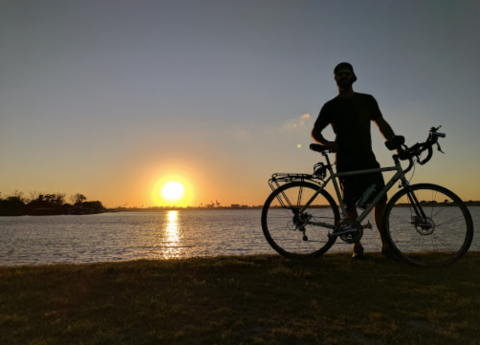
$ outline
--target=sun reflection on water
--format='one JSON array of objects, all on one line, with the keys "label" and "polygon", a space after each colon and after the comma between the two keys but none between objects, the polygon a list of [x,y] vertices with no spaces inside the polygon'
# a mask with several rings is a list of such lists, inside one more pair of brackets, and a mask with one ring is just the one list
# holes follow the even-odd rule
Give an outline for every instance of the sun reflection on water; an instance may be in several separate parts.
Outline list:
[{"label": "sun reflection on water", "polygon": [[165,249],[163,254],[165,258],[169,259],[170,258],[175,258],[180,256],[180,240],[181,242],[180,228],[178,216],[178,211],[173,210],[168,212],[167,217],[167,222],[165,230],[165,234],[164,247]]}]

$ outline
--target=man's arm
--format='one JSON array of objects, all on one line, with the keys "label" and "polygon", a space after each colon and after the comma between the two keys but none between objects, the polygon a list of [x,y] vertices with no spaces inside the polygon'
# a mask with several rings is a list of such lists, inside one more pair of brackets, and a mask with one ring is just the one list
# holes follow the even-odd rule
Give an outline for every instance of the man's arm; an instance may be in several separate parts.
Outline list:
[{"label": "man's arm", "polygon": [[330,142],[329,141],[325,139],[321,133],[322,130],[321,130],[315,126],[314,127],[311,133],[312,139],[316,142],[322,145],[325,145]]},{"label": "man's arm", "polygon": [[385,139],[385,140],[389,141],[395,137],[395,134],[393,130],[390,125],[386,122],[382,115],[378,117],[374,121],[379,129],[379,130]]},{"label": "man's arm", "polygon": [[331,142],[325,139],[323,135],[321,133],[324,128],[321,129],[317,127],[319,126],[314,126],[311,135],[314,141],[329,148],[330,151],[334,152],[338,151],[338,144],[335,142]]},{"label": "man's arm", "polygon": [[327,104],[325,104],[320,111],[319,115],[314,125],[311,135],[314,141],[322,145],[327,147],[332,152],[338,152],[338,144],[335,142],[331,142],[325,139],[321,133],[331,122],[330,117],[331,119],[331,113],[329,112],[329,108]]}]

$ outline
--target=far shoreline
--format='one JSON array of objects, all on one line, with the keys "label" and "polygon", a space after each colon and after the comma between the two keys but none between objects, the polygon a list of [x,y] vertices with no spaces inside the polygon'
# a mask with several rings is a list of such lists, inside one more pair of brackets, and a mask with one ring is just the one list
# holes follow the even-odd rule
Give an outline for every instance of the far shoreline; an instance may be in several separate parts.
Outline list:
[{"label": "far shoreline", "polygon": [[[108,208],[102,212],[91,213],[73,214],[56,213],[42,214],[10,214],[0,213],[0,217],[4,217],[39,216],[43,217],[50,216],[57,216],[66,215],[73,216],[96,215],[101,214],[110,213],[149,212],[178,211],[236,211],[255,210],[259,210],[263,209],[263,205],[257,206],[235,207],[174,207],[176,206],[168,207],[161,207],[139,208]],[[466,207],[480,207],[480,201],[478,202],[465,202]],[[439,203],[434,206],[441,206],[448,207],[454,205]]]}]

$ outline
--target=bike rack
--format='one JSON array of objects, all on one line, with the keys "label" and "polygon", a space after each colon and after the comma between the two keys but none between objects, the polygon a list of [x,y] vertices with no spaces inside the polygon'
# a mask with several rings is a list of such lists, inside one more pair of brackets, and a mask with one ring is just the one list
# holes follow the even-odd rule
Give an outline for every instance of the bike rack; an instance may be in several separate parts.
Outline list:
[{"label": "bike rack", "polygon": [[307,180],[317,185],[321,185],[319,181],[325,182],[324,179],[326,176],[326,171],[330,167],[322,162],[315,164],[313,169],[315,173],[311,174],[307,174],[287,173],[274,173],[268,183],[270,187],[273,191],[278,188],[282,185],[295,181],[303,182],[303,181]]},{"label": "bike rack", "polygon": [[272,191],[287,183],[297,181],[302,182],[307,180],[315,184],[319,185],[321,184],[315,180],[319,180],[319,178],[313,175],[309,174],[302,174],[282,173],[274,173],[268,183]]}]

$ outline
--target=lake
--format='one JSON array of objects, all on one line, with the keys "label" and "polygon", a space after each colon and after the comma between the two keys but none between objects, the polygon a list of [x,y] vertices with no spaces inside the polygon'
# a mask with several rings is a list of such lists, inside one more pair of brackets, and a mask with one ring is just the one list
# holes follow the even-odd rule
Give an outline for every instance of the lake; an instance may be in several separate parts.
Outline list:
[{"label": "lake", "polygon": [[[182,210],[151,212],[128,212],[75,216],[38,216],[0,217],[0,265],[46,264],[61,263],[81,263],[149,259],[163,259],[229,255],[246,255],[251,254],[276,253],[265,240],[260,223],[261,209],[232,210]],[[362,242],[366,251],[379,251],[381,246],[379,236],[374,226],[374,230],[365,230]],[[351,251],[351,245],[345,243],[339,239],[328,252]],[[470,207],[475,226],[480,220],[480,207]],[[470,250],[480,251],[478,236],[474,236],[474,240]],[[374,225],[372,217],[366,218]]]}]

